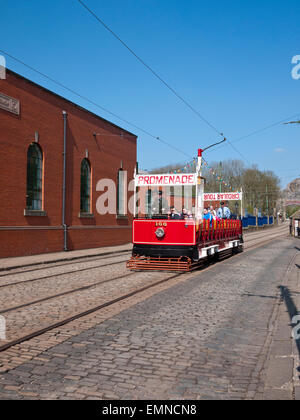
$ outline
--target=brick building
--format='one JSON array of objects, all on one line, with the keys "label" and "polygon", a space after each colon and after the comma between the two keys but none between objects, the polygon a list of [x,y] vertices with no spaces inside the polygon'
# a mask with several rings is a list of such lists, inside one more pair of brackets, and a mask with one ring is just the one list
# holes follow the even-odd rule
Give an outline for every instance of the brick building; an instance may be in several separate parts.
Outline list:
[{"label": "brick building", "polygon": [[[137,137],[131,133],[84,109],[56,94],[7,69],[6,79],[0,81],[0,195],[1,199],[0,214],[0,257],[17,256],[123,244],[131,241],[131,229],[132,215],[127,212],[126,197],[129,182],[132,178],[136,161],[136,147]],[[105,178],[113,180],[116,185],[116,211],[106,215],[96,210],[97,200],[102,193],[98,183]]]}]

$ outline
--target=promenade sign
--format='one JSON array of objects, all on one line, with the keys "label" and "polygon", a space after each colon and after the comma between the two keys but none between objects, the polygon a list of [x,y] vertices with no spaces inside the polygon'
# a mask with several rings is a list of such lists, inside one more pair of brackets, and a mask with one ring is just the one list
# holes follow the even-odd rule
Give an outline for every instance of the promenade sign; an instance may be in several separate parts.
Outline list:
[{"label": "promenade sign", "polygon": [[181,186],[188,186],[197,184],[197,175],[193,173],[194,174],[172,174],[138,175],[135,178],[135,182],[136,186]]},{"label": "promenade sign", "polygon": [[202,197],[203,199],[203,201],[235,201],[242,200],[242,192],[233,192],[227,193],[204,193]]}]

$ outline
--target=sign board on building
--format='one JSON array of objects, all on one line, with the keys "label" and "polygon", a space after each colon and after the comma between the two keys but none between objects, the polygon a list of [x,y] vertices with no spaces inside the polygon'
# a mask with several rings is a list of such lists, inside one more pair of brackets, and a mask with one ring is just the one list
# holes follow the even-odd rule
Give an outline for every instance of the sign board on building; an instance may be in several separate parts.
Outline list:
[{"label": "sign board on building", "polygon": [[20,113],[20,101],[14,98],[8,96],[0,92],[0,108],[7,111],[17,115],[21,114]]}]

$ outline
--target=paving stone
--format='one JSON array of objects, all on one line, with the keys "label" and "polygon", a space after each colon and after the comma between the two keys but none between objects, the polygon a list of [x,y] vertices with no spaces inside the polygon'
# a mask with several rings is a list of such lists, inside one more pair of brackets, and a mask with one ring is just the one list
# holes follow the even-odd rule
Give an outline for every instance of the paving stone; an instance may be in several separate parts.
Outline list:
[{"label": "paving stone", "polygon": [[291,338],[291,329],[288,324],[285,324],[278,327],[275,332],[274,337],[275,340],[290,340]]},{"label": "paving stone", "polygon": [[[37,357],[49,360],[45,365],[34,366],[23,359],[20,366],[15,368],[13,377],[23,384],[29,384],[33,377],[43,399],[50,398],[108,398],[119,399],[127,397],[140,399],[183,398],[191,394],[200,399],[226,399],[263,398],[264,386],[257,385],[256,390],[246,392],[254,377],[260,378],[260,373],[269,349],[265,344],[269,334],[268,320],[278,304],[277,291],[294,250],[291,246],[292,240],[282,239],[257,250],[250,251],[211,267],[206,271],[185,275],[185,281],[179,282],[172,287],[127,307],[117,316],[107,311],[107,319],[101,319],[98,325],[92,324],[84,330],[72,328],[74,335],[64,336],[62,345],[53,335],[50,340],[52,347],[37,353]],[[29,395],[23,395],[17,389],[9,391],[17,398],[35,398],[34,391]],[[163,274],[143,273],[140,281],[145,283],[148,279],[158,277]],[[290,365],[280,367],[280,382],[284,379],[284,369],[290,370]],[[270,373],[268,378],[277,383],[278,378]],[[0,397],[5,387],[0,380]],[[61,352],[68,357],[60,357]],[[13,357],[19,357],[17,351]]]},{"label": "paving stone", "polygon": [[271,347],[271,355],[274,356],[284,356],[288,355],[288,356],[292,354],[292,339],[288,339],[290,340],[274,340]]},{"label": "paving stone", "polygon": [[289,358],[277,358],[271,360],[269,364],[267,372],[266,385],[268,387],[279,388],[291,382],[293,375],[293,359]]},{"label": "paving stone", "polygon": [[287,390],[271,389],[266,389],[263,394],[263,399],[266,400],[291,400],[293,399],[292,395],[292,391]]},{"label": "paving stone", "polygon": [[300,400],[300,386],[296,386],[295,389],[295,400]]}]

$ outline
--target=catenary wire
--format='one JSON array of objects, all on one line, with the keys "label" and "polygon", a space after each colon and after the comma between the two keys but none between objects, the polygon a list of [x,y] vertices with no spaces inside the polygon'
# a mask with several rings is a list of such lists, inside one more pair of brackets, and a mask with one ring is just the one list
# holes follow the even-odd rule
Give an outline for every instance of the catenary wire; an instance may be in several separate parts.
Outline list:
[{"label": "catenary wire", "polygon": [[118,119],[133,127],[154,139],[164,144],[191,159],[191,156],[186,153],[175,146],[174,146],[161,138],[157,136],[129,121],[111,111],[92,100],[70,88],[60,82],[56,81],[55,79],[36,69],[1,49],[0,48],[0,52],[6,55],[12,59],[38,74],[46,78],[57,85],[65,89],[73,94],[95,106],[100,109],[108,113]]},{"label": "catenary wire", "polygon": [[112,30],[109,26],[104,23],[102,19],[100,19],[98,15],[94,12],[82,1],[78,0],[79,3],[104,27],[139,61],[158,79],[179,99],[203,121],[209,126],[218,134],[223,137],[223,134],[201,114],[186,100],[174,89],[154,70],[139,56]]},{"label": "catenary wire", "polygon": [[[47,79],[66,90],[95,106],[120,120],[142,132],[148,136],[163,143],[169,147],[173,148],[175,150],[179,153],[184,155],[189,158],[192,158],[192,156],[179,149],[166,141],[142,128],[118,115],[109,110],[83,95],[68,87],[60,82],[40,71],[36,69],[19,59],[4,50],[0,49],[0,52],[6,55],[15,61],[23,65],[29,69]],[[233,141],[233,143],[254,135],[273,127],[284,122],[289,119],[299,116],[299,112],[296,114],[294,114],[282,120],[276,122],[263,128],[256,130],[249,134],[241,137]],[[227,146],[227,144],[217,146],[215,150],[223,147]],[[231,142],[227,140],[232,147]]]},{"label": "catenary wire", "polygon": [[[274,127],[285,122],[287,120],[299,116],[299,112],[296,114],[294,114],[281,120],[274,123],[268,125],[260,129],[254,131],[246,135],[240,137],[232,141],[231,142],[231,143],[235,143],[243,140],[249,137],[260,133],[264,131]],[[223,147],[227,146],[227,144],[225,144],[223,145],[217,146],[215,150],[214,151]]]},{"label": "catenary wire", "polygon": [[[212,124],[201,114],[185,99],[173,88],[154,70],[136,53],[105,23],[102,19],[81,0],[77,1],[108,31],[146,68],[158,79],[179,99],[195,114],[210,127],[218,134],[223,137],[224,137],[223,133],[221,132]],[[242,159],[250,165],[252,165],[247,158],[228,140],[228,143],[236,153],[238,153]]]}]

